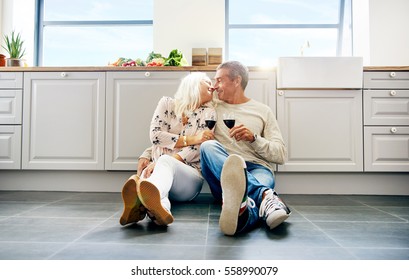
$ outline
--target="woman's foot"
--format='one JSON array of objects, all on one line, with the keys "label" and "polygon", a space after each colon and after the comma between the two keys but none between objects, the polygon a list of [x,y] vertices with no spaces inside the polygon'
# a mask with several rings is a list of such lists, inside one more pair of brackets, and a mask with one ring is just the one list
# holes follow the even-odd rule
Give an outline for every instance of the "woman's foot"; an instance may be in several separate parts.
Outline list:
[{"label": "woman's foot", "polygon": [[123,187],[122,192],[122,198],[124,205],[124,209],[122,215],[120,219],[120,224],[124,226],[125,225],[130,223],[134,223],[144,219],[146,215],[146,210],[138,197],[137,192],[137,186],[139,183],[139,177],[133,174],[127,181]]},{"label": "woman's foot", "polygon": [[143,180],[137,187],[137,193],[144,207],[147,209],[148,215],[157,225],[165,226],[172,223],[175,220],[169,210],[162,206],[160,193],[157,187],[149,181]]}]

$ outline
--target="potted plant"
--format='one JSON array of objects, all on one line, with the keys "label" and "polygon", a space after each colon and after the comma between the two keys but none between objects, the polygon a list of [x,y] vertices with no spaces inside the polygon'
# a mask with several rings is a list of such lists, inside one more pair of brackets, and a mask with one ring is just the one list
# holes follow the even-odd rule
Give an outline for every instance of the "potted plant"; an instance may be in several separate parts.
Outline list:
[{"label": "potted plant", "polygon": [[23,64],[22,57],[23,57],[25,53],[25,49],[23,47],[24,42],[21,38],[21,36],[18,32],[16,35],[14,31],[13,31],[10,36],[4,35],[5,46],[2,47],[8,52],[9,56],[10,57],[6,59],[6,65],[9,66],[22,66]]}]

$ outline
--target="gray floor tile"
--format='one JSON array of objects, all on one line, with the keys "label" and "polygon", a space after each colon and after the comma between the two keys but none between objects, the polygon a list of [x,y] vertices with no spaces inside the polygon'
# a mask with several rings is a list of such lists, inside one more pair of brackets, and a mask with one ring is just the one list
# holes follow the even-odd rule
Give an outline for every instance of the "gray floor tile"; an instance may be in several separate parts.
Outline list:
[{"label": "gray floor tile", "polygon": [[358,206],[297,206],[293,208],[296,209],[304,217],[310,221],[327,221],[348,222],[352,221],[357,222],[402,222],[402,220],[395,216],[389,214],[385,212],[372,207]]},{"label": "gray floor tile", "polygon": [[67,246],[67,247],[57,252],[50,258],[57,260],[169,260],[173,259],[180,260],[200,260],[204,259],[205,253],[205,246],[185,246],[181,247],[177,245],[150,244],[146,245],[122,244],[106,243],[74,243]]},{"label": "gray floor tile", "polygon": [[3,260],[45,260],[49,258],[53,254],[66,246],[66,243],[62,243],[40,242],[0,242],[0,248],[1,246],[0,255],[0,259]]},{"label": "gray floor tile", "polygon": [[147,218],[139,223],[125,226],[119,225],[119,219],[123,209],[120,193],[42,192],[0,191],[0,259],[14,259],[109,260],[156,260],[177,259],[202,260],[206,259],[221,260],[254,260],[258,259],[271,260],[377,260],[381,259],[400,260],[409,260],[409,197],[403,196],[293,195],[281,195],[293,211],[291,217],[277,228],[270,230],[263,225],[250,232],[231,237],[225,235],[220,231],[218,222],[222,205],[215,203],[210,194],[202,194],[190,203],[172,203],[172,212],[176,220],[168,227],[158,227]]},{"label": "gray floor tile", "polygon": [[348,248],[346,249],[358,258],[358,259],[363,260],[408,260],[409,258],[409,248]]}]

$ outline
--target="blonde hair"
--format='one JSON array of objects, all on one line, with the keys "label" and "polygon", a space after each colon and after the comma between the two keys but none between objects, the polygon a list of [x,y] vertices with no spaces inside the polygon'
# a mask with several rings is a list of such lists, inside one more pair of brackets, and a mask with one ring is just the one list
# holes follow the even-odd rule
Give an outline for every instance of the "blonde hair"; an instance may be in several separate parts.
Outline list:
[{"label": "blonde hair", "polygon": [[174,96],[175,100],[175,113],[177,117],[182,117],[183,115],[188,116],[197,108],[201,105],[200,93],[201,83],[203,81],[207,81],[211,82],[211,80],[205,73],[201,72],[193,72],[182,79],[182,80]]}]

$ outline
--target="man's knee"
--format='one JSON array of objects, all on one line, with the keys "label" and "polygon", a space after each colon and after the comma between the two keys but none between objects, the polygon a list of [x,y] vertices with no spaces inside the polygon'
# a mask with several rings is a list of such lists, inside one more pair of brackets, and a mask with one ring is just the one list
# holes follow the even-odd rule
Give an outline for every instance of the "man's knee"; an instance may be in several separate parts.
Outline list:
[{"label": "man's knee", "polygon": [[203,154],[211,153],[217,149],[217,147],[219,144],[220,143],[215,140],[210,140],[203,142],[200,147],[200,152]]}]

